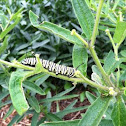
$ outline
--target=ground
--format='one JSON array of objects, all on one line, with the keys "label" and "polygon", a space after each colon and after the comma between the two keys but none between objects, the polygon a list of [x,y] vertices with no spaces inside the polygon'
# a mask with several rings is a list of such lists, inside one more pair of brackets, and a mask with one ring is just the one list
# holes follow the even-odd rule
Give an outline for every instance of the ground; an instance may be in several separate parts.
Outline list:
[{"label": "ground", "polygon": [[[7,126],[12,119],[12,118],[18,113],[14,110],[10,116],[4,120],[3,118],[6,114],[8,111],[11,104],[10,104],[8,105],[7,105],[0,109],[0,126]],[[64,110],[64,108],[65,108],[72,102],[77,99],[78,101],[75,105],[74,107],[78,107],[88,105],[90,104],[88,100],[86,99],[82,102],[80,102],[79,98],[71,98],[73,99],[63,100],[59,101],[60,110]],[[82,110],[84,111],[80,111],[68,114],[64,116],[63,120],[69,120],[80,119],[81,117],[81,113],[85,113],[86,110]],[[25,117],[17,124],[13,125],[14,126],[30,126],[31,124],[32,114],[29,114],[29,115]],[[52,102],[51,111],[52,112],[56,112],[56,102]],[[82,90],[77,90],[73,92],[76,94],[80,94]],[[41,113],[39,118],[43,117],[44,116],[43,113]]]}]

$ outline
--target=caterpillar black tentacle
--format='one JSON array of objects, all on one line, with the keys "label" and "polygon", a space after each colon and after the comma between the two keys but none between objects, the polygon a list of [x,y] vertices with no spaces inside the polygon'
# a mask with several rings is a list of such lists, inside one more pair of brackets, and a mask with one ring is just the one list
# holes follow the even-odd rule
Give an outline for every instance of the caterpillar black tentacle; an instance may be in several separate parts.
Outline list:
[{"label": "caterpillar black tentacle", "polygon": [[[40,60],[42,64],[43,68],[47,69],[49,72],[54,72],[57,76],[59,74],[70,77],[74,77],[75,75],[76,69],[71,67],[65,67],[67,66],[57,64],[51,61],[46,60],[42,59],[40,59]],[[24,59],[21,63],[24,65],[35,66],[37,62],[37,59],[35,58],[28,58]]]}]

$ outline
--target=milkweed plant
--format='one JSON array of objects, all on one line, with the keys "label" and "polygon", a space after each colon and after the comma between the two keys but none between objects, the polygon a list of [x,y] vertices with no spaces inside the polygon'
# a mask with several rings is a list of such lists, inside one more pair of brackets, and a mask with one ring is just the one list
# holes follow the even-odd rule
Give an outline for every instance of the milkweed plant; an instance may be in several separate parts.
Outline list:
[{"label": "milkweed plant", "polygon": [[[55,71],[50,71],[44,67],[38,54],[35,55],[36,63],[35,67],[25,65],[20,62],[24,59],[24,55],[18,60],[14,60],[10,62],[0,59],[0,66],[3,71],[9,76],[9,84],[8,88],[11,99],[12,105],[8,113],[10,113],[15,109],[19,115],[15,116],[18,119],[27,114],[30,113],[31,105],[34,111],[34,118],[38,117],[39,113],[44,110],[46,116],[47,115],[51,117],[56,118],[50,122],[45,122],[45,117],[39,122],[40,126],[48,126],[61,125],[74,126],[102,126],[106,125],[113,126],[126,126],[126,108],[125,104],[126,98],[126,72],[125,68],[126,56],[126,50],[121,48],[125,42],[126,32],[126,12],[126,3],[123,1],[109,1],[99,0],[99,3],[86,0],[71,0],[72,6],[80,26],[82,30],[82,34],[75,29],[69,30],[64,28],[60,26],[47,21],[44,21],[39,23],[37,15],[31,11],[29,11],[29,18],[32,26],[39,30],[46,31],[50,32],[69,42],[73,44],[72,60],[75,71],[74,76],[69,76],[62,74],[56,75]],[[39,104],[44,102],[45,106],[55,100],[61,100],[67,98],[79,97],[77,96],[79,95],[62,96],[75,88],[78,83],[82,84],[86,84],[98,90],[98,98],[90,93],[89,100],[92,105],[88,106],[87,105],[87,110],[84,114],[81,119],[68,121],[63,121],[62,118],[65,114],[61,112],[53,113],[49,113],[42,108]],[[39,101],[34,97],[30,97],[26,98],[22,85],[30,90],[30,89],[34,89],[35,92],[41,95],[47,95],[45,91],[37,85],[31,82],[28,83],[27,78],[33,77],[33,75],[43,76],[43,74],[46,75],[72,82],[73,83],[73,87],[62,93],[58,95],[51,98],[46,98]],[[9,21],[5,18],[4,14],[0,13],[1,27],[2,31],[0,35],[0,39],[2,43],[0,47],[0,55],[7,49],[8,43],[9,32],[19,23],[21,18],[22,18],[23,8],[22,8],[14,14],[9,13],[10,17]],[[111,50],[106,54],[104,59],[100,59],[96,51],[96,47],[97,37],[101,30],[106,34],[102,34],[107,37],[112,46]],[[91,77],[87,76],[87,72],[88,56],[92,58],[95,64],[92,67],[92,72]],[[7,69],[12,67],[19,68],[10,74]],[[78,110],[86,109],[84,107]],[[11,20],[14,22],[10,24]],[[73,109],[76,110],[76,108]]]}]

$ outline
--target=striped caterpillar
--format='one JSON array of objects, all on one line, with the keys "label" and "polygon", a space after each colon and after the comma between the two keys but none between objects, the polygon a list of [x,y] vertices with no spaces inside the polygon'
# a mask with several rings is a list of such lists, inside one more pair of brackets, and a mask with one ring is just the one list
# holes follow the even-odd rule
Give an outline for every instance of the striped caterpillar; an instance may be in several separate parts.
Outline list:
[{"label": "striped caterpillar", "polygon": [[[69,77],[74,77],[75,75],[76,69],[71,67],[63,66],[65,65],[60,65],[50,61],[42,59],[40,59],[40,60],[42,64],[43,68],[47,69],[49,72],[54,72],[57,76],[59,74]],[[37,59],[35,58],[28,58],[24,59],[21,63],[24,65],[35,66],[37,62]]]}]

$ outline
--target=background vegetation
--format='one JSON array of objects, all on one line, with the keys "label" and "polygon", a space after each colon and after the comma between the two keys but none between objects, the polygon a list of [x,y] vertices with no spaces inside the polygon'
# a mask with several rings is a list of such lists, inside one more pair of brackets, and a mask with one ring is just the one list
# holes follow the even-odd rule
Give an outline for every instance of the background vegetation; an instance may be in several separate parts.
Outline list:
[{"label": "background vegetation", "polygon": [[[31,51],[34,51],[34,53],[41,54],[41,58],[53,61],[58,62],[67,66],[72,66],[72,58],[73,44],[69,43],[55,35],[48,32],[44,30],[38,29],[32,26],[29,19],[29,10],[33,11],[39,18],[39,22],[48,21],[68,29],[70,30],[75,29],[85,38],[86,37],[82,31],[73,10],[72,5],[70,0],[45,0],[41,1],[37,0],[25,0],[21,1],[1,0],[0,3],[0,23],[4,26],[3,22],[8,22],[12,25],[15,21],[15,20],[9,22],[10,13],[16,14],[23,6],[23,9],[19,12],[22,13],[22,17],[17,25],[9,32],[8,41],[5,46],[6,46],[6,50],[0,55],[0,59],[10,62],[16,58],[19,61],[28,56],[31,55]],[[68,99],[76,97],[79,97],[79,95],[74,95],[70,93],[74,88],[71,83],[60,79],[53,78],[46,74],[42,73],[43,74],[36,75],[26,80],[23,85],[26,96],[30,105],[30,109],[22,116],[16,115],[9,125],[13,125],[13,123],[18,122],[25,116],[30,113],[34,115],[32,119],[32,125],[38,125],[46,120],[50,121],[61,121],[61,118],[68,113],[85,109],[87,107],[78,108],[74,109],[73,107],[76,102],[71,103],[65,110],[68,112],[63,112],[59,110],[59,106],[57,101],[57,109],[55,114],[50,112],[52,102],[64,99]],[[98,56],[101,60],[100,61],[104,63],[103,59],[107,56],[109,51],[112,50],[112,45],[108,36],[106,35],[105,30],[108,28],[113,36],[116,26],[116,14],[121,11],[123,15],[125,21],[126,13],[125,13],[126,9],[125,5],[126,5],[125,1],[115,1],[107,0],[103,5],[101,16],[100,24],[95,47]],[[15,71],[15,68],[10,67],[6,67],[1,64],[0,71],[0,86],[1,94],[0,100],[4,99],[9,94],[8,89],[9,80],[11,72]],[[91,1],[85,0],[90,7],[95,17],[96,15],[97,8],[98,4],[98,1]],[[85,94],[91,103],[97,98],[88,92],[82,92],[80,96],[82,102],[83,102]],[[89,55],[87,73],[87,77],[90,77],[92,72],[92,66],[94,63],[93,59]],[[125,58],[126,50],[125,52],[126,43],[125,39],[119,50],[119,55],[124,56]],[[43,95],[43,91],[46,93],[47,98],[43,99],[40,101],[35,97],[37,93]],[[7,104],[12,103],[9,96],[5,102],[1,101],[0,106],[1,108]],[[39,122],[34,121],[39,117],[40,112],[42,112],[45,114],[45,118],[42,118]],[[11,105],[10,109],[5,118],[9,116],[14,109],[12,105]],[[90,91],[99,94],[99,92],[93,88],[89,88]],[[125,70],[125,62],[120,67],[122,71]],[[56,96],[51,96],[52,90]],[[39,105],[39,102],[44,102],[44,105]],[[86,88],[86,83],[82,85]],[[44,88],[42,91],[40,87]],[[69,89],[64,91],[63,91],[65,87],[65,89]],[[63,96],[68,93],[69,95]],[[1,39],[2,43],[4,39]],[[36,87],[32,85],[38,85]],[[77,88],[79,89],[80,84]],[[1,42],[0,46],[2,46]],[[115,14],[114,16],[113,11]],[[2,33],[2,27],[1,30]]]}]

